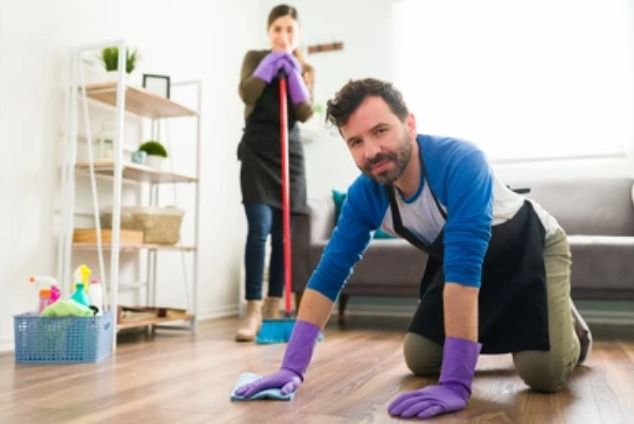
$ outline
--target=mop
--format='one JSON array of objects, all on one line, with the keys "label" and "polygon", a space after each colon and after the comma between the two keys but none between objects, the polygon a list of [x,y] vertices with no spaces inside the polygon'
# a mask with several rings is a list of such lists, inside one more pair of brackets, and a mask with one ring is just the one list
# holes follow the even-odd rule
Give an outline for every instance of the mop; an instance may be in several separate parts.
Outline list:
[{"label": "mop", "polygon": [[290,213],[290,188],[289,165],[289,152],[287,110],[287,85],[284,74],[280,70],[279,79],[279,102],[281,145],[281,189],[283,224],[283,242],[285,311],[286,319],[265,319],[256,338],[256,343],[261,344],[284,343],[289,341],[295,321],[292,317],[291,296],[291,236]]}]

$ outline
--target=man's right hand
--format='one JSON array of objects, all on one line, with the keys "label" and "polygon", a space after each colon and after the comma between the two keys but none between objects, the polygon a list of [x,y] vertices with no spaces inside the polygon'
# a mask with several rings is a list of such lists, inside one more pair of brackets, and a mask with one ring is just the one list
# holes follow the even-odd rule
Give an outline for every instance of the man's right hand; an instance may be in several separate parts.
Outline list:
[{"label": "man's right hand", "polygon": [[267,389],[280,388],[283,395],[287,395],[296,391],[302,383],[302,378],[293,371],[285,369],[280,369],[280,370],[270,375],[261,378],[253,382],[237,388],[235,393],[239,396],[249,398],[257,393]]},{"label": "man's right hand", "polygon": [[257,380],[256,381],[237,388],[235,394],[248,398],[265,389],[277,388],[281,389],[282,394],[286,395],[295,392],[303,380],[305,372],[310,362],[320,331],[320,327],[314,324],[298,319],[295,323],[290,339],[287,346],[280,370],[275,373]]}]

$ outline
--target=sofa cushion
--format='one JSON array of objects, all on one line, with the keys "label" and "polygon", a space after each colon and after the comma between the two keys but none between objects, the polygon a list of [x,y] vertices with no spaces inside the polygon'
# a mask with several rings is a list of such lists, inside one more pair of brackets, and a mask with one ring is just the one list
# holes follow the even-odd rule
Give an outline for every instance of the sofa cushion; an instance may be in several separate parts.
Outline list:
[{"label": "sofa cushion", "polygon": [[634,237],[586,236],[574,235],[568,237],[572,256],[572,286],[573,294],[578,295],[580,290],[596,290],[592,297],[606,299],[615,298],[610,294],[611,290],[616,293],[622,290],[630,292],[630,298],[634,297],[634,275],[632,271],[632,263],[634,259]]},{"label": "sofa cushion", "polygon": [[[427,262],[427,254],[412,246],[405,240],[393,238],[394,239],[378,239],[372,240],[361,261],[357,264],[345,290],[346,294],[355,294],[355,290],[360,290],[364,293],[371,294],[382,294],[396,296],[409,296],[417,294],[421,278]],[[310,249],[310,263],[312,268],[316,267],[327,242],[320,242],[312,245]]]},{"label": "sofa cushion", "polygon": [[555,217],[568,235],[580,234],[585,235],[634,236],[634,209],[631,192],[633,179],[628,178],[581,178],[577,179],[547,180],[528,180],[512,182],[511,187],[526,187],[531,189],[527,197],[536,200],[544,209]]}]

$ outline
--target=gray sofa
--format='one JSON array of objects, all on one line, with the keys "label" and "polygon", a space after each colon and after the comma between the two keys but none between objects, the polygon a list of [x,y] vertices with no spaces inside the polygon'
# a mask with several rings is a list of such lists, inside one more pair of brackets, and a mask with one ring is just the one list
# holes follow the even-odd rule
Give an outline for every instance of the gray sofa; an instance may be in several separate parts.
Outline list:
[{"label": "gray sofa", "polygon": [[[574,299],[611,300],[634,300],[634,207],[632,199],[633,180],[629,178],[587,178],[583,179],[539,180],[519,180],[510,182],[511,187],[531,189],[526,196],[534,199],[555,216],[568,235],[573,257],[572,274],[572,295]],[[418,296],[419,284],[427,259],[426,255],[400,239],[379,239],[372,242],[350,278],[339,299],[339,312],[342,316],[349,296],[372,296],[411,297]],[[295,218],[293,232],[293,290],[300,299],[311,272],[317,264],[334,226],[335,210],[333,200],[327,196],[310,201],[311,214]]]}]

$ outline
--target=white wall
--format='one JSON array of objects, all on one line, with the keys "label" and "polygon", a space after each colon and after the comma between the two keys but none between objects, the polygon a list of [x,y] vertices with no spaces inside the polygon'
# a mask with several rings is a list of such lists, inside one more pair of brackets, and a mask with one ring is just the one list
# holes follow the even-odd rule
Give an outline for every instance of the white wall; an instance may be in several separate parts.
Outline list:
[{"label": "white wall", "polygon": [[142,56],[138,72],[169,74],[174,80],[203,79],[203,93],[201,207],[200,287],[199,304],[202,316],[236,312],[239,272],[245,227],[240,200],[238,168],[235,151],[243,123],[242,105],[237,95],[240,65],[244,52],[255,43],[255,22],[263,20],[253,9],[252,2],[244,0],[228,2],[148,0],[99,2],[94,0],[70,0],[40,1],[28,0],[23,2],[0,2],[0,294],[0,349],[11,348],[12,332],[12,316],[32,308],[36,301],[36,291],[25,282],[30,274],[55,274],[57,217],[54,211],[58,195],[63,107],[63,72],[68,51],[76,45],[123,38],[140,49]]},{"label": "white wall", "polygon": [[[399,0],[353,0],[347,1],[325,0],[317,2],[306,0],[295,0],[287,2],[298,8],[303,32],[303,45],[336,41],[344,41],[344,51],[308,55],[307,60],[316,67],[316,102],[323,106],[348,79],[371,77],[393,80],[395,74],[392,61],[392,4]],[[306,148],[306,160],[309,196],[325,195],[333,188],[344,189],[359,174],[337,132],[324,130],[319,120],[323,121],[323,116],[317,116],[304,133],[308,141]],[[556,177],[634,175],[634,160],[632,154],[634,140],[631,140],[626,157],[510,163],[493,163],[500,178],[514,180],[537,175]],[[425,132],[425,117],[412,110],[417,116],[420,132]],[[264,16],[277,1],[266,0],[262,12]],[[634,9],[632,9],[630,22],[634,22]],[[408,92],[404,93],[407,102]],[[632,55],[628,51],[623,55]]]}]

